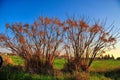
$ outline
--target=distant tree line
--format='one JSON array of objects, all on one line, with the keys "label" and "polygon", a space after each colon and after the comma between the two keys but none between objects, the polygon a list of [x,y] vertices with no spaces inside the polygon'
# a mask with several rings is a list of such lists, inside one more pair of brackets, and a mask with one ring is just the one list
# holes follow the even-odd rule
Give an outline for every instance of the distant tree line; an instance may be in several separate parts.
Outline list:
[{"label": "distant tree line", "polygon": [[[102,55],[95,58],[95,60],[114,60],[115,59],[113,55],[107,54],[106,55]],[[67,57],[67,55],[60,55],[56,57],[58,58],[62,58],[66,59]],[[75,57],[71,57],[71,59],[73,58]],[[116,58],[119,59],[120,57]],[[83,59],[84,59],[84,58],[83,57]]]},{"label": "distant tree line", "polygon": [[115,59],[113,55],[110,56],[110,54],[106,54],[106,55],[103,56],[103,55],[99,57],[96,57],[97,60],[114,60]]}]

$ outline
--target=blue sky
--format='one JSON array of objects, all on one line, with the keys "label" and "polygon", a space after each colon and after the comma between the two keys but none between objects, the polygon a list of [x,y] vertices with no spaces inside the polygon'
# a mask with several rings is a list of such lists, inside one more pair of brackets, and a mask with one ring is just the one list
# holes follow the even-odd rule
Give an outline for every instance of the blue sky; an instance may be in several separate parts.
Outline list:
[{"label": "blue sky", "polygon": [[66,15],[73,16],[71,15],[83,16],[92,18],[96,19],[105,20],[107,17],[107,23],[109,24],[115,21],[116,28],[120,26],[120,0],[0,0],[0,31],[3,31],[6,23],[8,22],[9,23],[19,22],[26,23],[34,23],[32,22],[38,18],[38,16],[39,16],[58,17],[62,19],[64,19],[68,16]]},{"label": "blue sky", "polygon": [[0,32],[3,32],[5,28],[5,24],[8,23],[12,23],[10,24],[17,22],[28,23],[32,24],[34,20],[35,20],[40,16],[57,17],[58,17],[64,20],[67,16],[67,15],[71,16],[75,15],[79,17],[81,16],[90,17],[90,19],[100,19],[101,21],[107,19],[107,24],[110,25],[113,21],[116,28],[120,27],[120,0],[0,0]]}]

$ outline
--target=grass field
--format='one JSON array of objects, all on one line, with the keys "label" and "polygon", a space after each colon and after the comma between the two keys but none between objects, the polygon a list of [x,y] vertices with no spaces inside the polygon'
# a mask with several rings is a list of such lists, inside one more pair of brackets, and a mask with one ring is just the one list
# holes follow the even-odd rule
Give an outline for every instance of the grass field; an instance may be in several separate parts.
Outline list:
[{"label": "grass field", "polygon": [[111,70],[119,69],[120,67],[120,60],[97,60],[96,62],[95,60],[91,66],[91,71],[100,72],[113,71]]},{"label": "grass field", "polygon": [[[21,65],[21,66],[24,65],[24,61],[21,57],[17,56],[11,56],[12,59],[15,64],[13,65],[6,66],[1,68],[0,71],[0,80],[75,80],[73,79],[65,76],[71,76],[68,74],[64,76],[55,77],[46,75],[30,74],[22,71],[21,68],[17,68]],[[120,73],[119,75],[120,69],[120,61],[118,60],[97,60],[95,61],[94,61],[90,68],[90,74],[89,72],[90,80],[120,80]],[[65,63],[65,60],[63,59],[56,59],[54,63],[54,68],[59,70],[63,68]],[[82,75],[84,75],[83,73]]]}]

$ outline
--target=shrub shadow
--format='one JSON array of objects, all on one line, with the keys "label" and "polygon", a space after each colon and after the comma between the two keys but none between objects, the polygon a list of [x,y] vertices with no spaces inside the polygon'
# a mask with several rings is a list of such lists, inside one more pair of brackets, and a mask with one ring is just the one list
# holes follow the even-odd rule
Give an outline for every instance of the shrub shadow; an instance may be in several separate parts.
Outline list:
[{"label": "shrub shadow", "polygon": [[117,69],[107,72],[104,73],[105,76],[112,79],[113,80],[120,80],[120,69]]},{"label": "shrub shadow", "polygon": [[19,80],[17,79],[22,80],[22,79],[26,80],[30,80],[33,78],[27,74],[25,76],[24,74],[24,70],[23,72],[22,66],[18,66],[6,65],[8,66],[3,66],[0,70],[0,80]]}]

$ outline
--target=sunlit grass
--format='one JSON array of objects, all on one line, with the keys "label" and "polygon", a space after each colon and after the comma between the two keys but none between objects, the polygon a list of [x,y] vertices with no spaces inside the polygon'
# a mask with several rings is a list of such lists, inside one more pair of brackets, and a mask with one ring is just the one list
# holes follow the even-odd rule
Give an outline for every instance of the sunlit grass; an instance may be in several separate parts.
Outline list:
[{"label": "sunlit grass", "polygon": [[16,56],[11,56],[12,59],[16,66],[17,65],[24,65],[24,60],[19,56],[14,55]]},{"label": "sunlit grass", "polygon": [[55,59],[54,64],[54,68],[58,69],[62,69],[63,68],[66,61],[66,60],[62,58],[63,59]]},{"label": "sunlit grass", "polygon": [[91,65],[91,71],[100,72],[104,72],[109,71],[120,68],[120,60],[97,60],[92,62],[94,63]]},{"label": "sunlit grass", "polygon": [[[120,60],[97,60],[93,61],[93,62],[90,68],[90,71],[94,71],[98,72],[102,71],[100,72],[104,71],[102,72],[107,71],[108,71],[120,68]],[[65,59],[61,58],[62,59],[56,58],[58,59],[55,59],[54,63],[54,67],[55,69],[59,69],[59,70],[63,68],[66,61]],[[17,56],[11,56],[12,59],[16,65],[24,65],[24,61],[21,57]]]},{"label": "sunlit grass", "polygon": [[[58,76],[60,77],[46,75],[36,74],[31,74],[23,71],[18,67],[24,65],[24,61],[21,57],[17,56],[11,56],[12,60],[14,61],[15,65],[5,66],[0,69],[1,70],[0,73],[0,80],[70,80],[70,78],[74,78],[74,75],[62,76]],[[119,79],[118,75],[114,72],[114,75],[113,76],[111,75],[113,77],[106,77],[104,74],[109,71],[111,71],[119,68],[120,70],[120,61],[118,60],[97,60],[93,61],[93,62],[90,68],[90,80],[114,80],[111,78],[114,77],[113,78],[117,76],[117,79]],[[61,59],[57,58],[56,60],[55,58],[54,64],[54,68],[60,70],[63,68],[66,61],[65,59]],[[98,72],[102,72],[102,74],[96,73]]]}]

